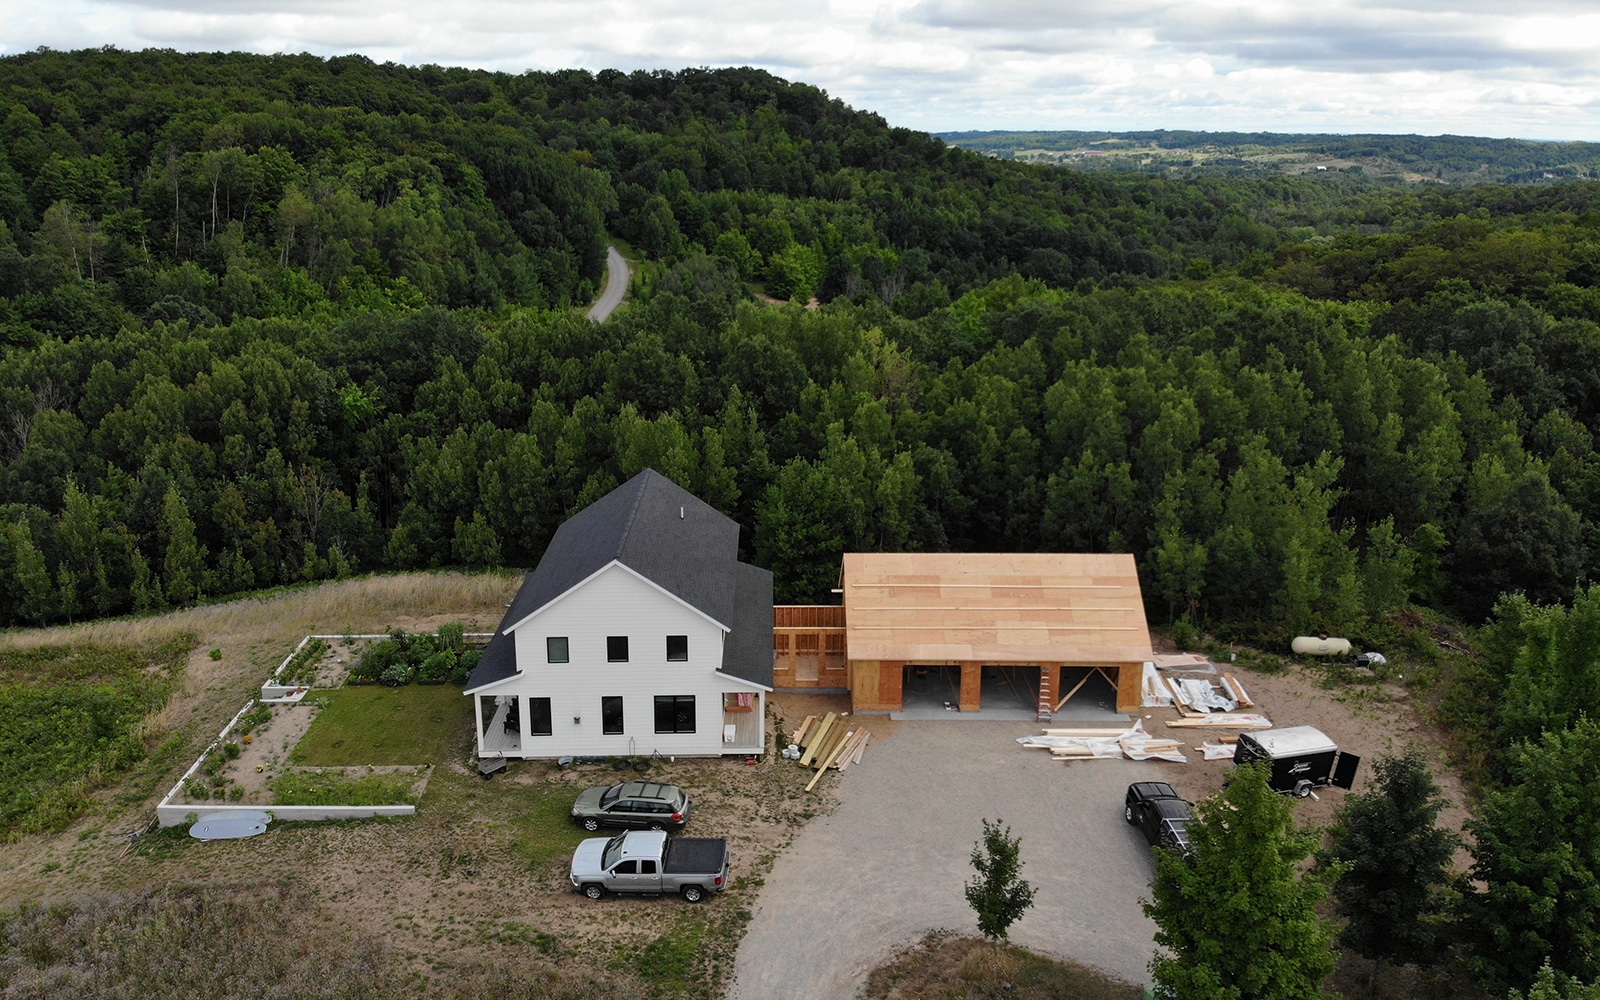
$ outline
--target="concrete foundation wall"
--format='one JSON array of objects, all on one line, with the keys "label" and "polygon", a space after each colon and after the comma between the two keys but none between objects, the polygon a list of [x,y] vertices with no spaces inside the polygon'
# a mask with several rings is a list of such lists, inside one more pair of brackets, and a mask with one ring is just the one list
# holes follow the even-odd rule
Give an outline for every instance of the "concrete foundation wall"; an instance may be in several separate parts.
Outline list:
[{"label": "concrete foundation wall", "polygon": [[191,814],[197,817],[215,817],[244,812],[268,812],[276,822],[361,819],[396,816],[413,816],[416,810],[414,805],[364,806],[281,806],[263,807],[259,805],[221,806],[170,805],[163,804],[156,808],[159,825],[164,828],[183,824]]}]

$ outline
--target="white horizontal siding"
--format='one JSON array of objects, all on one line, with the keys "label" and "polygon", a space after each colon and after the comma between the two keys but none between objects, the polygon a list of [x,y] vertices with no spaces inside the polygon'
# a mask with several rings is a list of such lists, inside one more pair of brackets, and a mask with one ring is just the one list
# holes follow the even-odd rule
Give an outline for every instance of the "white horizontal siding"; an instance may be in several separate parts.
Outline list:
[{"label": "white horizontal siding", "polygon": [[[722,754],[723,692],[750,690],[717,675],[723,644],[722,630],[716,624],[622,567],[613,565],[520,625],[514,633],[519,676],[493,687],[493,695],[551,698],[552,736],[531,735],[527,702],[522,703],[522,757],[647,753],[682,756]],[[654,729],[656,695],[687,695],[695,697],[696,731],[690,734],[657,734]],[[601,697],[622,696],[625,728],[621,735],[602,734]],[[547,664],[546,637],[564,636],[568,638],[569,663]],[[607,662],[606,637],[629,636],[629,662]],[[666,660],[666,635],[688,636],[688,661],[672,662]]]}]

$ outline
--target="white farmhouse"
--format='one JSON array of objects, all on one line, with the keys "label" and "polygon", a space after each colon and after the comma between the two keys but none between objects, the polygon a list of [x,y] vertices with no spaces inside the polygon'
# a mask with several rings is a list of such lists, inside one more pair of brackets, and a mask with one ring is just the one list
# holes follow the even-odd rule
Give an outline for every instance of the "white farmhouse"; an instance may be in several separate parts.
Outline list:
[{"label": "white farmhouse", "polygon": [[660,754],[670,756],[757,754],[763,752],[765,696],[773,687],[773,580],[771,572],[737,561],[739,525],[653,470],[646,470],[561,524],[536,568],[528,574],[464,690],[474,700],[479,758],[551,758],[567,755]]}]

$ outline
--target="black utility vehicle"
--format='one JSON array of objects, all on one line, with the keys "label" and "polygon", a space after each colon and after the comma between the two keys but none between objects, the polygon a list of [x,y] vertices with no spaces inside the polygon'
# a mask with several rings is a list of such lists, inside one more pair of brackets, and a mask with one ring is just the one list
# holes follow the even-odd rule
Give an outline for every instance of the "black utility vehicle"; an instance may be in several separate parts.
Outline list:
[{"label": "black utility vehicle", "polygon": [[1125,798],[1125,821],[1139,827],[1149,844],[1175,850],[1187,856],[1191,852],[1186,828],[1192,817],[1192,804],[1181,797],[1170,784],[1163,782],[1138,782],[1129,786]]}]

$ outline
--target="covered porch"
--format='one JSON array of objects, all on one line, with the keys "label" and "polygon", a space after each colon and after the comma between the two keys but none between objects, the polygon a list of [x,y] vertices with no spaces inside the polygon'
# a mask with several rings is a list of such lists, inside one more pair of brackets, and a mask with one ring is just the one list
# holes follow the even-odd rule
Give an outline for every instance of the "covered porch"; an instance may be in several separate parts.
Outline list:
[{"label": "covered porch", "polygon": [[761,754],[764,750],[765,691],[749,691],[745,692],[725,692],[722,696],[722,752],[726,754]]},{"label": "covered porch", "polygon": [[518,697],[511,695],[480,695],[475,699],[478,729],[479,755],[520,754],[522,747],[522,728]]}]

